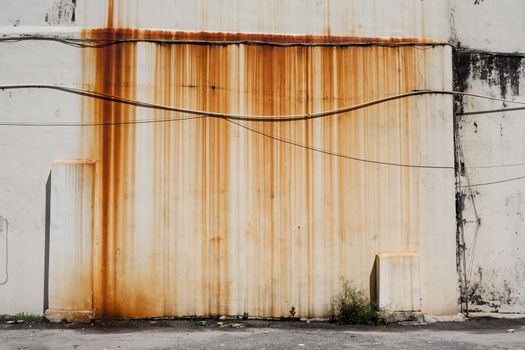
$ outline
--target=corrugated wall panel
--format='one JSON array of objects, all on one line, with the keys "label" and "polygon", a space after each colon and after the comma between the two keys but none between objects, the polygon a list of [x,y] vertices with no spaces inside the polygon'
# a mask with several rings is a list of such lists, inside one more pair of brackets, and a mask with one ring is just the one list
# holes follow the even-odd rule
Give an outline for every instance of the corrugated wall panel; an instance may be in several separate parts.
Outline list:
[{"label": "corrugated wall panel", "polygon": [[51,175],[50,208],[49,275],[49,313],[67,313],[80,311],[91,312],[93,308],[93,283],[92,279],[93,251],[93,224],[95,163],[90,161],[72,161],[53,163]]},{"label": "corrugated wall panel", "polygon": [[[98,243],[95,259],[95,306],[98,314],[109,316],[207,315],[248,313],[255,316],[286,316],[292,304],[301,316],[327,316],[331,297],[338,292],[344,277],[367,290],[375,254],[382,251],[419,251],[420,169],[368,164],[322,154],[280,141],[275,137],[345,155],[397,163],[418,164],[420,157],[420,112],[426,108],[423,98],[412,97],[341,115],[315,120],[277,123],[240,122],[258,131],[254,132],[223,119],[202,118],[151,125],[125,125],[93,129],[86,137],[92,142],[92,157],[100,162],[101,169],[97,187]],[[429,62],[439,65],[447,50],[442,47],[435,48],[410,46],[286,47],[255,45],[126,44],[85,51],[85,84],[99,92],[188,108],[220,112],[265,115],[310,113],[354,104],[431,85],[422,73]],[[153,113],[158,118],[184,117],[177,113],[145,111],[105,101],[86,101],[83,118],[90,121],[136,120]],[[97,34],[86,30],[85,36]]]},{"label": "corrugated wall panel", "polygon": [[450,35],[450,0],[428,1],[400,0],[239,0],[90,0],[79,1],[67,0],[26,0],[7,5],[0,14],[0,25],[6,29],[16,31],[23,27],[27,30],[33,29],[39,32],[58,30],[69,30],[73,31],[77,28],[95,28],[107,26],[109,18],[114,27],[160,29],[202,32],[222,32],[325,35],[372,37],[381,37],[430,38],[436,40],[447,40]]}]

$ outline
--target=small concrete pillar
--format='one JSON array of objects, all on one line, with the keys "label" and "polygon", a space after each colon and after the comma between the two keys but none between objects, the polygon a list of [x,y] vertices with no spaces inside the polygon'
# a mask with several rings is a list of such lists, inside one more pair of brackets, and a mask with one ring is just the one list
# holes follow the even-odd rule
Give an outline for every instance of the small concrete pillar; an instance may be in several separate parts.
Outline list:
[{"label": "small concrete pillar", "polygon": [[49,307],[46,311],[46,316],[50,321],[71,320],[90,320],[93,315],[93,295],[92,269],[93,233],[95,161],[61,161],[53,163],[51,173],[49,256],[49,276],[48,289]]},{"label": "small concrete pillar", "polygon": [[378,254],[376,258],[377,294],[379,306],[388,311],[410,311],[415,312],[421,310],[420,273],[419,254],[411,252],[404,252],[402,253],[392,253]]}]

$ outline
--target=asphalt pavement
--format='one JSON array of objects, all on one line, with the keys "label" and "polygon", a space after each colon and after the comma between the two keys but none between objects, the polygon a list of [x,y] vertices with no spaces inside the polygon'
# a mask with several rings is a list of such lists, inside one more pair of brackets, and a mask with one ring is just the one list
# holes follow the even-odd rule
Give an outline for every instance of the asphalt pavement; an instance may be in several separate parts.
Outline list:
[{"label": "asphalt pavement", "polygon": [[9,324],[5,322],[0,322],[0,349],[96,349],[100,350],[121,349],[269,349],[462,349],[525,349],[525,319],[506,319],[478,318],[456,323],[441,322],[428,325],[395,325],[357,326],[341,325],[325,322],[285,322],[246,320],[152,320],[96,322],[90,324],[70,323],[66,324],[34,323]]}]

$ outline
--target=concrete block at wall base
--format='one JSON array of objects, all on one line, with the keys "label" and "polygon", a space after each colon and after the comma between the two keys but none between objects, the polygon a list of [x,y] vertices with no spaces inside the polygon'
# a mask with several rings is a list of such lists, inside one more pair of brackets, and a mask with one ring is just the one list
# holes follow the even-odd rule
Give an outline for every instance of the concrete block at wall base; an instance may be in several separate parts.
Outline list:
[{"label": "concrete block at wall base", "polygon": [[378,302],[381,309],[392,312],[417,311],[421,311],[420,271],[419,258],[419,254],[412,252],[400,252],[396,253],[380,254],[376,256],[376,280]]},{"label": "concrete block at wall base", "polygon": [[452,322],[457,323],[466,321],[464,314],[458,314],[443,316],[436,316],[424,314],[422,312],[414,311],[405,311],[389,312],[383,311],[381,315],[381,320],[386,323],[395,323],[403,325],[427,325],[436,323],[441,322]]},{"label": "concrete block at wall base", "polygon": [[72,161],[58,161],[53,163],[51,172],[50,195],[50,214],[49,255],[48,300],[47,308],[51,310],[93,310],[93,244],[94,228],[93,224],[94,206],[95,162],[88,160],[74,160]]},{"label": "concrete block at wall base", "polygon": [[383,311],[380,316],[381,321],[387,323],[396,323],[408,325],[422,325],[427,323],[425,319],[425,315],[421,312],[413,311],[399,311],[393,312]]},{"label": "concrete block at wall base", "polygon": [[49,309],[45,312],[45,316],[47,320],[53,323],[57,323],[65,321],[70,322],[83,322],[88,323],[94,319],[94,315],[93,311],[87,310],[67,310],[53,309]]}]

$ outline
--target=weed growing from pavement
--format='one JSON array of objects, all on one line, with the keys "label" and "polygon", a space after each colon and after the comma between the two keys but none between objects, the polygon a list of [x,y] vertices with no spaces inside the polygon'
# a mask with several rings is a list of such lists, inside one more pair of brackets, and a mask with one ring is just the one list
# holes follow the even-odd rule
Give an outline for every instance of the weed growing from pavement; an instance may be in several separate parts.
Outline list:
[{"label": "weed growing from pavement", "polygon": [[381,310],[375,302],[371,302],[363,290],[352,287],[348,281],[343,281],[342,291],[332,299],[331,306],[331,320],[348,324],[376,324],[378,323]]},{"label": "weed growing from pavement", "polygon": [[11,315],[6,315],[2,318],[7,321],[14,321],[18,323],[22,322],[27,323],[46,322],[47,320],[41,315],[34,314],[28,313],[17,313],[19,314]]},{"label": "weed growing from pavement", "polygon": [[291,318],[295,317],[296,311],[296,310],[295,306],[292,305],[289,311],[290,316]]}]

